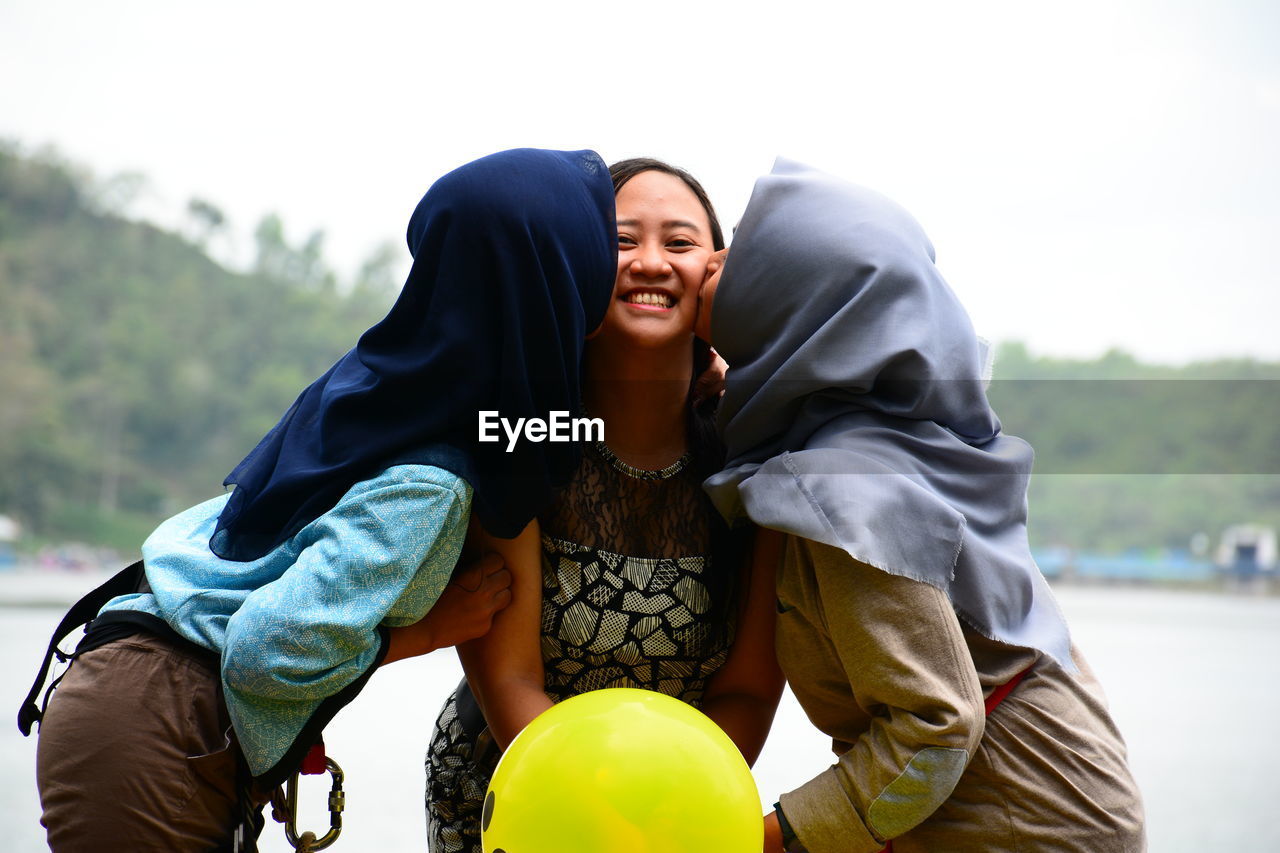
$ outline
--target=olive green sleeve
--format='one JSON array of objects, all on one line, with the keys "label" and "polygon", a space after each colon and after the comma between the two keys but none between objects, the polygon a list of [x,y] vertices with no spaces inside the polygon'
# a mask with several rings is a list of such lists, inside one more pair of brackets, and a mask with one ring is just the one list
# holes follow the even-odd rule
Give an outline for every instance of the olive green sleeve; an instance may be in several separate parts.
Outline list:
[{"label": "olive green sleeve", "polygon": [[981,687],[956,616],[945,593],[928,584],[878,570],[854,560],[842,550],[800,539],[793,555],[812,576],[800,601],[788,603],[806,610],[807,623],[824,632],[844,672],[788,672],[788,678],[846,678],[856,703],[872,719],[869,727],[829,769],[781,799],[781,806],[800,840],[811,853],[876,853],[885,841],[906,832],[929,816],[948,798],[978,746],[985,725]]}]

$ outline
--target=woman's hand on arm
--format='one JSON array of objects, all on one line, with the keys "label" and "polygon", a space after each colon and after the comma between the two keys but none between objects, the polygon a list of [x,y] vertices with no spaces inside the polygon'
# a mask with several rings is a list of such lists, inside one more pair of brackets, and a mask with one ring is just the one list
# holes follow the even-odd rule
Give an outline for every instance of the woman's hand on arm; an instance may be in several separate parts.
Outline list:
[{"label": "woman's hand on arm", "polygon": [[456,645],[483,635],[490,630],[495,614],[510,603],[512,578],[499,554],[489,553],[466,566],[459,566],[431,610],[418,623],[389,629],[389,648],[382,664],[420,655],[442,648]]},{"label": "woman's hand on arm", "polygon": [[310,702],[336,694],[375,663],[382,641],[378,626],[424,570],[447,577],[457,561],[469,510],[469,496],[459,490],[456,476],[415,466],[410,470],[393,469],[354,487],[336,506],[311,523],[309,541],[279,578],[252,591],[227,621],[222,647],[222,677],[229,693],[278,701]]},{"label": "woman's hand on arm", "polygon": [[495,614],[491,629],[484,635],[458,646],[458,652],[468,681],[496,741],[504,749],[531,720],[553,704],[544,691],[544,673],[541,649],[541,615],[542,593],[541,544],[539,525],[534,520],[515,539],[499,539],[478,531],[474,534],[482,551],[495,552],[504,562],[511,575],[511,604]]},{"label": "woman's hand on arm", "polygon": [[702,702],[702,710],[728,734],[750,765],[754,763],[768,735],[784,684],[783,675],[778,665],[774,647],[776,604],[775,581],[784,536],[775,531],[760,528],[756,533],[749,560],[742,574],[741,588],[746,593],[739,609],[735,638],[726,663],[710,680]]}]

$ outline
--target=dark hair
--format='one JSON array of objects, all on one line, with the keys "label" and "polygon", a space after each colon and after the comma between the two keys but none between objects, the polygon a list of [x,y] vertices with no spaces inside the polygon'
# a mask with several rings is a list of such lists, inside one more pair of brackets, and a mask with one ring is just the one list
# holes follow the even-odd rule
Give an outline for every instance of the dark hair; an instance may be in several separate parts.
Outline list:
[{"label": "dark hair", "polygon": [[717,252],[725,247],[722,229],[716,213],[707,193],[698,180],[684,170],[654,158],[638,157],[615,162],[609,168],[615,196],[627,182],[643,172],[654,171],[671,175],[683,181],[694,194],[707,214],[710,224],[713,247]]},{"label": "dark hair", "polygon": [[[725,460],[725,449],[716,431],[715,420],[720,397],[716,394],[695,403],[694,395],[697,379],[711,365],[711,347],[695,336],[693,344],[691,380],[687,398],[686,439],[692,455],[690,468],[701,481],[722,470]],[[720,612],[725,630],[734,623],[732,611],[738,595],[738,570],[746,556],[748,541],[745,529],[731,530],[704,494],[703,498],[711,528],[711,549],[714,564],[722,567],[707,579],[714,606]],[[616,195],[628,181],[642,173],[653,171],[671,175],[681,180],[695,195],[708,217],[714,251],[725,248],[722,228],[709,196],[699,181],[687,171],[655,158],[637,157],[619,161],[608,167]]]},{"label": "dark hair", "polygon": [[[697,379],[711,365],[711,348],[708,344],[695,337],[693,345],[692,374],[688,400],[687,441],[693,455],[692,461],[696,471],[704,479],[718,472],[724,464],[724,448],[715,431],[715,415],[719,400],[717,394],[694,404],[694,392]],[[655,158],[639,157],[618,161],[609,167],[615,195],[633,178],[645,172],[654,171],[674,176],[682,181],[693,193],[701,205],[709,220],[713,248],[717,251],[725,247],[722,229],[717,215],[708,194],[698,180],[687,171]]]}]

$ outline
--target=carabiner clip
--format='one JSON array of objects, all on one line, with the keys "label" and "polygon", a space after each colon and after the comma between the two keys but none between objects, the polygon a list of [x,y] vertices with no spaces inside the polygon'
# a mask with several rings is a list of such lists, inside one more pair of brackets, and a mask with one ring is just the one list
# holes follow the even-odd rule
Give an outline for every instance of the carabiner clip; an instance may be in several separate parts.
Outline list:
[{"label": "carabiner clip", "polygon": [[332,786],[328,796],[328,805],[330,816],[330,829],[321,837],[317,838],[314,832],[307,831],[299,834],[297,830],[297,794],[301,773],[295,773],[287,782],[285,796],[285,819],[284,823],[286,839],[299,853],[311,853],[327,848],[339,837],[342,827],[342,815],[345,805],[345,794],[342,787],[344,774],[338,764],[331,758],[325,757],[325,768],[332,778]]}]

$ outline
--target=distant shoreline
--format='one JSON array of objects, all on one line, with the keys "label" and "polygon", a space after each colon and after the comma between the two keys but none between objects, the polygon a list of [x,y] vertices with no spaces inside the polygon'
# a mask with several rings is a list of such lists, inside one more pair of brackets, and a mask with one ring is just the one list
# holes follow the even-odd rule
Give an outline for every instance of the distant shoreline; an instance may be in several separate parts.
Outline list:
[{"label": "distant shoreline", "polygon": [[[119,567],[72,569],[42,569],[33,565],[25,565],[15,569],[0,570],[0,609],[55,609],[68,607],[84,595],[104,582],[126,564],[122,562]],[[1079,588],[1152,589],[1252,597],[1280,597],[1280,580],[1264,576],[1243,581],[1221,576],[1207,579],[1182,580],[1078,576],[1073,578],[1048,576],[1053,587]]]}]

